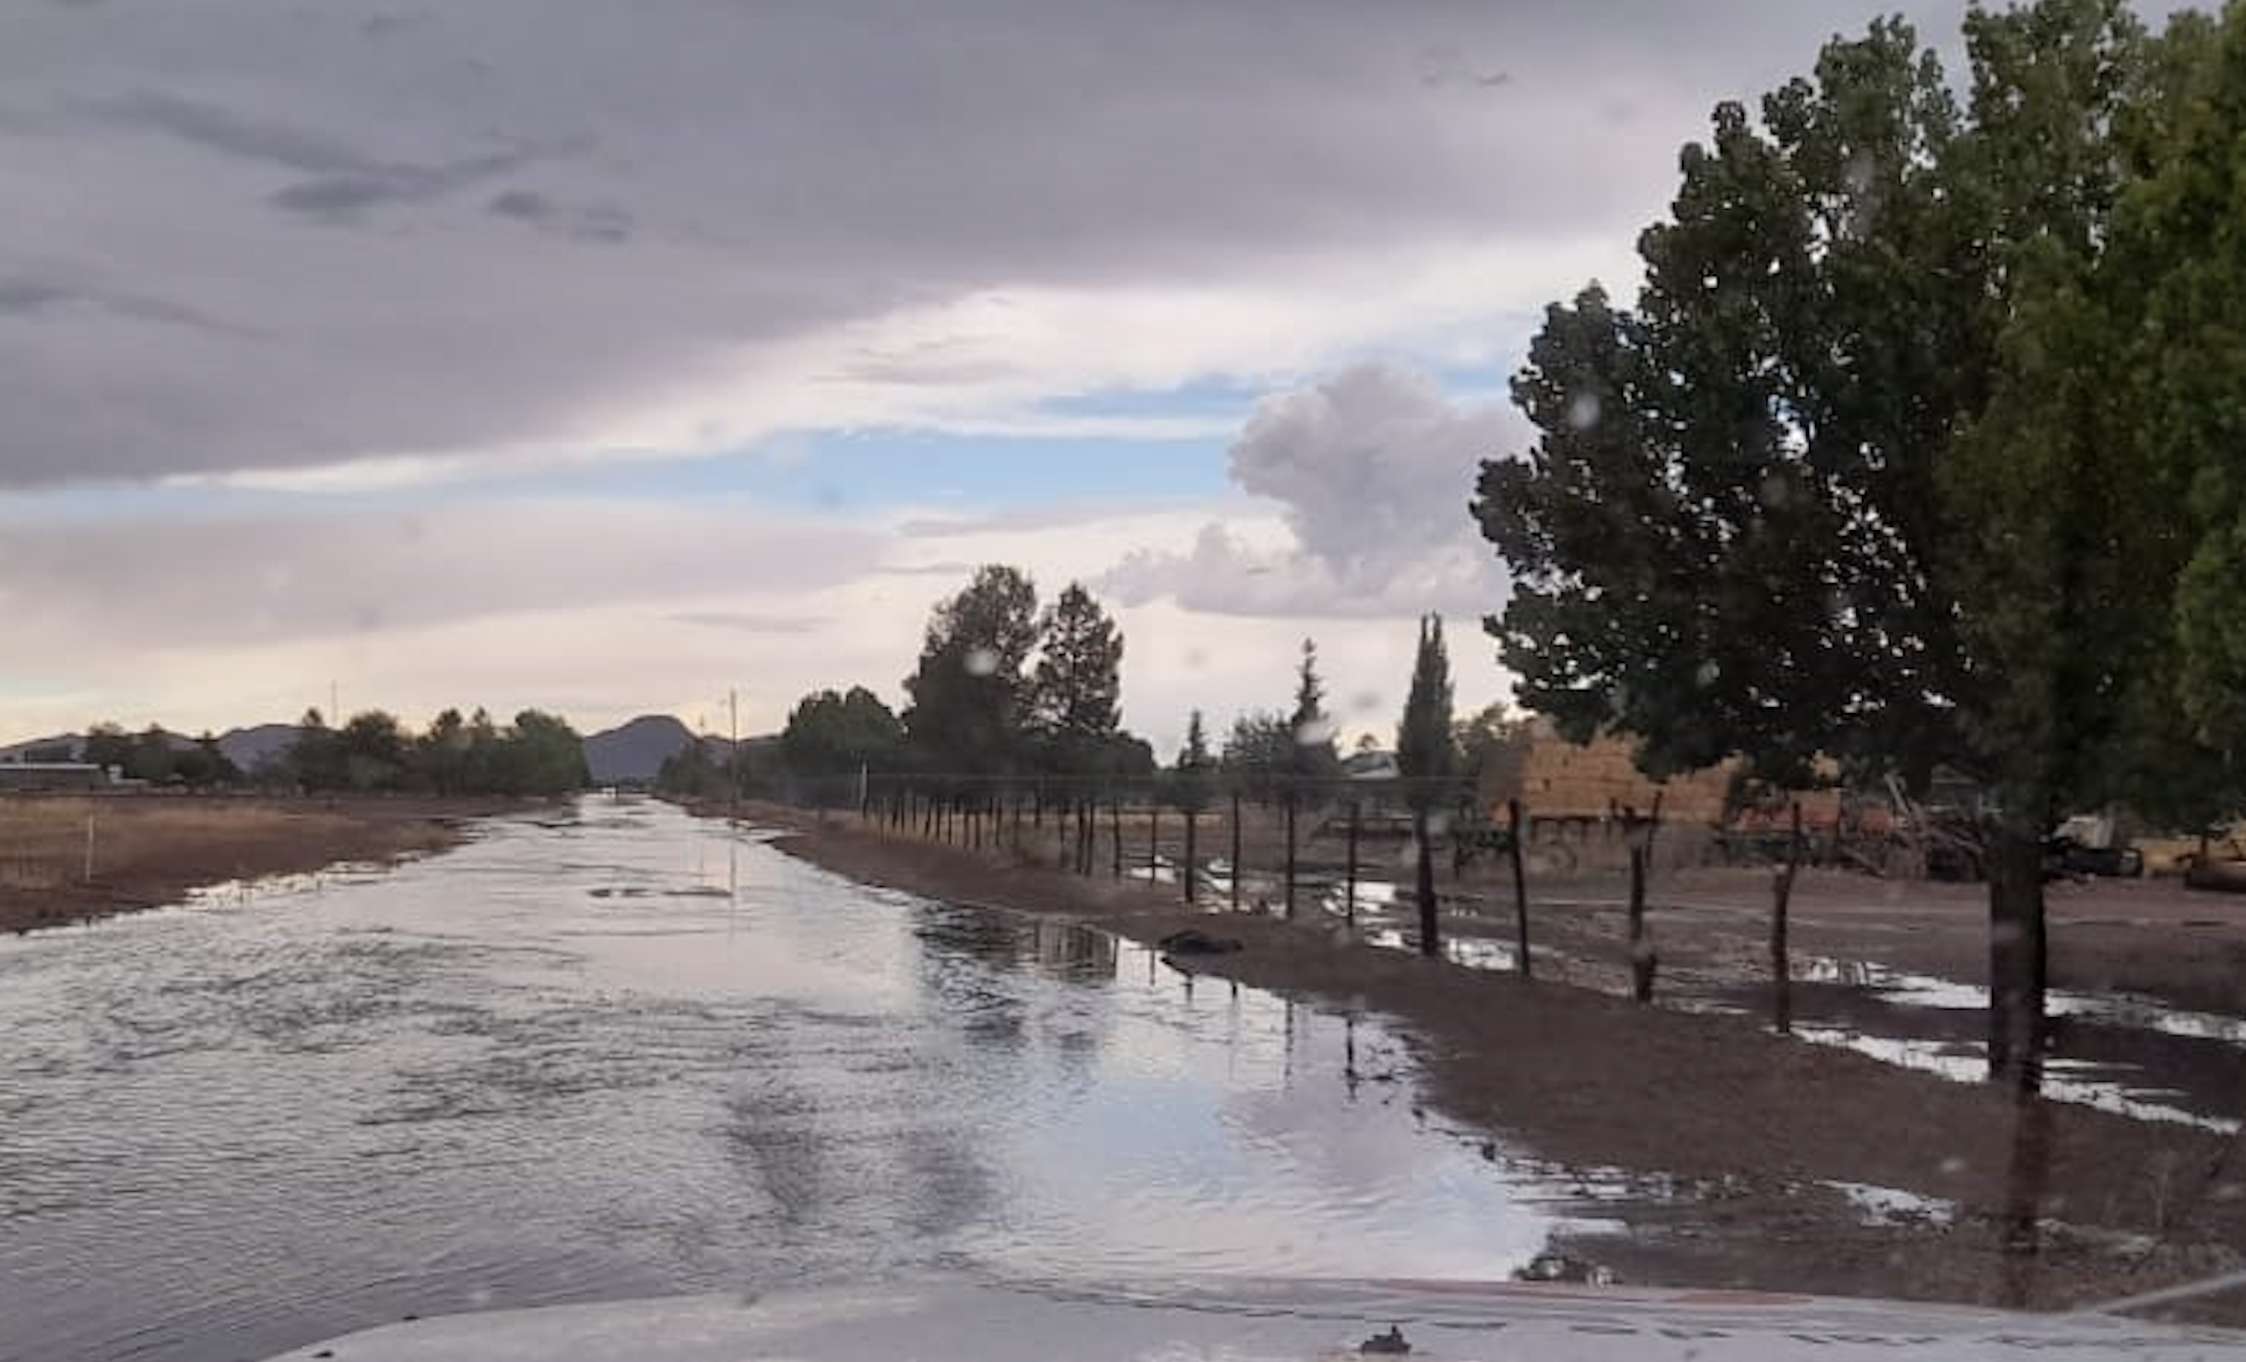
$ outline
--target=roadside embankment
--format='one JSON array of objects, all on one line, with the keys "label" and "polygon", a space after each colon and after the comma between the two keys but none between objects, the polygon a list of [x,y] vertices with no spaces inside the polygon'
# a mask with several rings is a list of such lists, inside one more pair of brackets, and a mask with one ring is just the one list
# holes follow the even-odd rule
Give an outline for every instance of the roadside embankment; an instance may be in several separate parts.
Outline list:
[{"label": "roadside embankment", "polygon": [[444,849],[462,838],[461,824],[473,817],[520,806],[518,800],[363,797],[317,799],[211,796],[136,795],[87,797],[23,796],[0,797],[0,931],[21,932],[176,902],[192,889],[228,881],[315,871],[340,862],[385,862]]}]

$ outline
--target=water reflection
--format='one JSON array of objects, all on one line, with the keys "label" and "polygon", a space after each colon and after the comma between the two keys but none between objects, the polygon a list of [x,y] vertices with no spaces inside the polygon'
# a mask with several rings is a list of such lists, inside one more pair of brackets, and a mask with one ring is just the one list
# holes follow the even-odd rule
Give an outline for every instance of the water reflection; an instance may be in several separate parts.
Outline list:
[{"label": "water reflection", "polygon": [[1568,1189],[1418,1124],[1403,1048],[1378,1025],[1170,970],[1152,952],[1070,923],[984,914],[847,883],[762,846],[763,834],[691,821],[661,804],[603,801],[584,816],[491,822],[467,848],[377,877],[332,877],[315,892],[230,898],[0,945],[0,1328],[0,1358],[255,1356],[406,1313],[839,1279],[968,1264],[1003,1273],[1129,1276],[1191,1272],[1501,1278],[1536,1255],[1566,1213]]}]

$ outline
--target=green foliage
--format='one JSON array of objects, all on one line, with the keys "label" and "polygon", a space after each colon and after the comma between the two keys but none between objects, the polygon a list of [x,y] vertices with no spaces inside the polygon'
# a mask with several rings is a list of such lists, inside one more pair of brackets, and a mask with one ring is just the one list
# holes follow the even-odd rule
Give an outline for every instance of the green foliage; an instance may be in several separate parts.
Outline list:
[{"label": "green foliage", "polygon": [[1237,716],[1224,742],[1218,764],[1229,784],[1251,798],[1266,802],[1275,797],[1281,778],[1288,775],[1295,757],[1294,728],[1283,716],[1272,712],[1257,711]]},{"label": "green foliage", "polygon": [[1712,144],[1687,146],[1673,217],[1640,238],[1647,279],[1636,312],[1617,310],[1595,286],[1550,312],[1513,390],[1539,436],[1526,458],[1484,463],[1474,513],[1514,573],[1514,599],[1489,625],[1527,703],[1577,739],[1611,726],[1642,737],[1642,762],[1656,775],[1744,754],[1762,776],[1798,783],[1821,754],[1861,772],[1895,771],[1917,789],[1944,763],[2000,788],[2004,805],[2027,819],[2122,794],[2165,711],[2158,687],[2175,575],[2176,467],[2145,457],[2129,374],[2137,288],[2109,257],[2116,211],[2168,122],[2191,61],[2149,44],[2116,0],[2052,0],[1967,21],[1970,103],[1963,111],[1906,25],[1881,21],[1862,39],[1828,44],[1811,78],[1766,97],[1759,126],[1735,103],[1718,106]]},{"label": "green foliage", "polygon": [[994,774],[1020,769],[1025,760],[1023,734],[1030,690],[1023,670],[1038,641],[1037,599],[1032,581],[1016,568],[988,564],[959,594],[935,607],[916,670],[904,683],[910,699],[902,719],[912,759],[929,771]]},{"label": "green foliage", "polygon": [[408,736],[393,716],[375,709],[354,715],[341,730],[329,729],[318,709],[311,709],[300,722],[298,735],[281,760],[279,770],[306,790],[377,792],[418,791],[452,794],[558,795],[590,784],[580,737],[564,719],[531,708],[520,712],[509,728],[500,729],[481,708],[465,723],[456,709],[445,710],[419,738]]},{"label": "green foliage", "polygon": [[127,771],[131,763],[134,750],[134,740],[117,724],[105,721],[90,726],[82,746],[81,760],[104,767]]},{"label": "green foliage", "polygon": [[1115,744],[1119,723],[1119,669],[1124,645],[1112,619],[1082,585],[1072,582],[1040,619],[1040,653],[1030,683],[1029,723],[1047,769],[1063,772],[1088,772],[1116,764]]},{"label": "green foliage", "polygon": [[1191,712],[1187,732],[1173,768],[1173,801],[1181,810],[1198,811],[1208,807],[1212,796],[1211,782],[1218,763],[1208,744],[1202,712],[1197,708]]},{"label": "green foliage", "polygon": [[1453,731],[1454,694],[1440,616],[1431,614],[1422,618],[1417,651],[1407,700],[1396,734],[1396,758],[1400,774],[1416,783],[1410,787],[1410,796],[1415,808],[1449,803],[1447,784],[1457,776],[1460,763]]},{"label": "green foliage", "polygon": [[1340,777],[1341,767],[1336,745],[1336,726],[1324,707],[1324,684],[1318,673],[1315,641],[1307,638],[1302,642],[1294,704],[1288,719],[1291,747],[1281,769],[1301,780],[1328,780]]},{"label": "green foliage", "polygon": [[171,753],[170,758],[174,777],[181,783],[193,788],[202,788],[239,783],[244,775],[220,748],[214,735],[206,731],[196,741],[193,747]]},{"label": "green foliage", "polygon": [[905,743],[904,728],[896,716],[876,695],[863,687],[852,687],[843,695],[827,689],[805,696],[791,711],[780,742],[787,771],[803,777],[832,777],[855,774],[863,767],[878,771],[893,768]]}]

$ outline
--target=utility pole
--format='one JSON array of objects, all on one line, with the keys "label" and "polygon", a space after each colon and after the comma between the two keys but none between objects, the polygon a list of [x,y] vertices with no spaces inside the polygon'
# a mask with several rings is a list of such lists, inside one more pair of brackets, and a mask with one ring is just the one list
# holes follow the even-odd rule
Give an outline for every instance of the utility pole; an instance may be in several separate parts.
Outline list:
[{"label": "utility pole", "polygon": [[738,822],[738,802],[740,778],[737,697],[737,688],[729,688],[728,698],[729,712],[730,773],[729,783],[730,817],[733,822]]}]

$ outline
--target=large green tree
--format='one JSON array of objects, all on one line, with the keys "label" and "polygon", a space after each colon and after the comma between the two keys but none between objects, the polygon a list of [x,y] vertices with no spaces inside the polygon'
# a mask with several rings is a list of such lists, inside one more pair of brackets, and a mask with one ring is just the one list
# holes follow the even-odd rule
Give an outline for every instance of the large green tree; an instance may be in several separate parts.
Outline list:
[{"label": "large green tree", "polygon": [[838,792],[832,778],[857,775],[862,767],[881,772],[895,767],[904,742],[904,728],[894,713],[872,691],[856,685],[843,694],[830,689],[807,695],[792,709],[781,737],[781,754],[789,774],[823,781],[821,793]]},{"label": "large green tree", "polygon": [[1046,611],[1039,625],[1039,653],[1029,687],[1029,723],[1048,766],[1059,773],[1079,775],[1103,774],[1128,758],[1117,749],[1120,713],[1120,668],[1124,642],[1111,617],[1080,583],[1071,582]]},{"label": "large green tree", "polygon": [[1431,813],[1454,797],[1459,762],[1453,732],[1454,693],[1440,616],[1431,614],[1422,619],[1408,696],[1396,734],[1396,757],[1400,774],[1410,782],[1406,787],[1412,813],[1416,863],[1416,900],[1420,925],[1420,950],[1431,957],[1439,952],[1439,915],[1434,882]]},{"label": "large green tree", "polygon": [[903,682],[910,699],[902,717],[911,756],[926,770],[939,773],[989,775],[1018,770],[1025,757],[1023,737],[1029,692],[1024,668],[1039,639],[1036,591],[1028,576],[1011,566],[989,565],[980,568],[968,586],[933,610],[916,670]]},{"label": "large green tree", "polygon": [[1718,106],[1711,143],[1686,146],[1673,216],[1640,237],[1646,280],[1635,309],[1619,309],[1595,286],[1549,314],[1513,390],[1539,435],[1525,457],[1485,463],[1474,511],[1514,574],[1513,600],[1489,625],[1527,703],[1579,739],[1606,727],[1637,734],[1650,772],[1697,768],[1739,752],[1768,777],[1797,780],[1820,754],[1923,786],[1938,765],[1969,774],[1991,792],[1991,1068],[2033,1055],[2044,979],[2040,841],[2056,810],[2118,795],[2147,739],[2131,723],[2161,710],[2143,691],[2169,625],[2161,481],[2136,456],[2126,391],[2096,389],[2118,352],[2107,261],[2115,206],[2142,166],[2138,110],[2158,98],[2159,49],[2117,0],[2052,0],[2021,10],[1967,19],[1968,99],[1961,108],[1932,56],[1899,21],[1826,46],[1813,73],[1765,97],[1756,121],[1737,103]]}]

